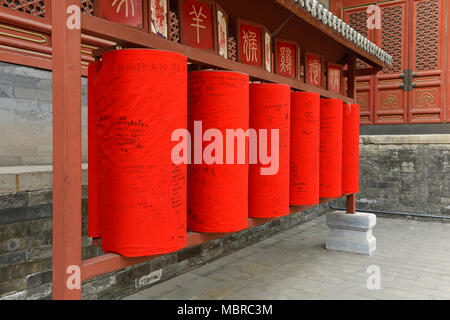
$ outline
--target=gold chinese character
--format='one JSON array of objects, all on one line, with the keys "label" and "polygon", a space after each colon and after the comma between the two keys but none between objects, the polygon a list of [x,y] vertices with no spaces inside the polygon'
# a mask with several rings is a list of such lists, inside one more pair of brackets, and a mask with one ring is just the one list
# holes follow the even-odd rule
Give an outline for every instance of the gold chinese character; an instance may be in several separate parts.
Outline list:
[{"label": "gold chinese character", "polygon": [[245,32],[245,29],[244,32],[244,37],[243,35],[244,42],[243,49],[247,62],[251,62],[253,61],[258,62],[257,55],[257,51],[258,47],[257,46],[257,42],[256,33],[251,31]]},{"label": "gold chinese character", "polygon": [[116,13],[117,12],[118,14],[123,4],[125,4],[125,13],[126,17],[128,17],[128,13],[129,3],[127,2],[131,2],[130,3],[132,14],[133,17],[135,15],[134,0],[114,0],[112,4],[113,8],[117,3]]},{"label": "gold chinese character", "polygon": [[320,70],[320,66],[318,61],[316,60],[310,60],[309,63],[309,74],[311,82],[315,84],[319,84],[318,78]]},{"label": "gold chinese character", "polygon": [[287,47],[282,47],[280,48],[281,56],[281,61],[280,66],[281,72],[285,72],[289,74],[291,74],[292,70],[293,59],[292,58],[292,52],[291,48]]},{"label": "gold chinese character", "polygon": [[200,10],[197,12],[196,6],[192,5],[193,11],[190,12],[189,15],[194,15],[193,21],[197,22],[190,25],[197,28],[197,43],[200,43],[200,37],[199,32],[200,34],[200,29],[205,29],[207,28],[203,25],[200,24],[204,22],[203,18],[204,19],[208,18],[207,17],[206,15],[202,13],[203,6],[202,8],[200,5]]}]

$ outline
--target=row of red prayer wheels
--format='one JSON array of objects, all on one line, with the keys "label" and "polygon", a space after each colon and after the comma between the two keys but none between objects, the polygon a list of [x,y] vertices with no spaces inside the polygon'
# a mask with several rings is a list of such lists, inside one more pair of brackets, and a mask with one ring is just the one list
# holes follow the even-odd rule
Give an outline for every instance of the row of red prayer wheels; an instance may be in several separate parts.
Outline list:
[{"label": "row of red prayer wheels", "polygon": [[[346,104],[337,99],[321,99],[318,94],[292,91],[289,86],[278,84],[250,83],[247,75],[234,72],[208,70],[187,72],[187,58],[176,53],[142,49],[125,49],[105,53],[100,62],[90,63],[88,80],[89,110],[89,236],[102,239],[103,252],[113,252],[130,257],[170,253],[186,246],[187,231],[215,233],[235,232],[248,228],[248,217],[263,218],[289,215],[289,205],[318,205],[320,197],[337,197],[358,191],[359,127],[359,106]],[[246,133],[243,146],[238,135],[242,132]]]}]

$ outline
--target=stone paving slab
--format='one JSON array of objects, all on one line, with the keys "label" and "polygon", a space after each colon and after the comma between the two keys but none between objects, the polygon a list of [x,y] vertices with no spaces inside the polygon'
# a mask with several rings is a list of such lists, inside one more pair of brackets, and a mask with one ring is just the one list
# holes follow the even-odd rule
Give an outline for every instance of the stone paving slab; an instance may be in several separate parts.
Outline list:
[{"label": "stone paving slab", "polygon": [[[259,299],[263,300],[282,299],[329,299],[356,300],[363,299],[400,300],[419,299],[450,299],[450,224],[439,222],[377,217],[377,225],[374,230],[374,234],[377,238],[377,250],[371,257],[326,250],[324,245],[328,229],[325,224],[325,215],[314,220],[298,226],[170,280],[125,298],[129,300],[168,299],[214,299],[234,299],[238,300]],[[373,274],[367,272],[369,268],[378,268],[380,275],[380,289],[368,289],[368,280]]]}]

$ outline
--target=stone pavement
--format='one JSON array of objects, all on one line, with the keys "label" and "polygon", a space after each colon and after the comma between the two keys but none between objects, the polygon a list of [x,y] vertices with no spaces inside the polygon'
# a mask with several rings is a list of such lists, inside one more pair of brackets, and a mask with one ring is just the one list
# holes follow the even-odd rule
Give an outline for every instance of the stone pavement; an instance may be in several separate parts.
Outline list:
[{"label": "stone pavement", "polygon": [[[125,298],[126,299],[243,299],[373,299],[450,299],[450,223],[378,217],[374,233],[377,239],[377,250],[371,257],[325,250],[324,245],[328,230],[323,216],[312,221],[305,223],[182,275]],[[376,274],[367,272],[379,269],[382,288],[369,290],[367,286],[376,284]]]}]

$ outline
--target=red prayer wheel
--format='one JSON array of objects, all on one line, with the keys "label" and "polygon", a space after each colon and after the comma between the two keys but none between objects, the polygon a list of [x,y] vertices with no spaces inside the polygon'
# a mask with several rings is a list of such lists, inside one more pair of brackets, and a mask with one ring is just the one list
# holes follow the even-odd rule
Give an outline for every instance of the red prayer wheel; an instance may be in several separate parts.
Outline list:
[{"label": "red prayer wheel", "polygon": [[[250,85],[250,128],[257,132],[258,140],[254,139],[252,149],[261,152],[261,143],[267,146],[265,154],[259,154],[258,159],[254,164],[250,163],[249,172],[249,217],[260,218],[266,218],[284,216],[289,214],[289,176],[290,122],[290,86],[278,84],[261,84],[255,83]],[[270,163],[268,157],[270,154]],[[259,141],[259,149],[257,144]]]},{"label": "red prayer wheel", "polygon": [[183,248],[186,243],[186,195],[187,169],[185,164],[177,165],[172,162],[171,152],[176,142],[170,141],[173,130],[187,128],[187,59],[182,55],[170,52],[141,49],[128,49],[108,52],[102,56],[99,79],[100,86],[94,88],[94,103],[97,113],[98,159],[98,172],[89,170],[89,175],[98,175],[98,203],[100,210],[102,248],[104,252],[115,252],[127,257],[147,256],[172,252]]},{"label": "red prayer wheel", "polygon": [[319,196],[322,198],[337,197],[341,197],[342,193],[342,132],[343,110],[343,101],[336,99],[321,99],[320,116],[320,187]]},{"label": "red prayer wheel", "polygon": [[342,194],[359,193],[359,136],[360,114],[360,106],[356,104],[343,104],[343,124],[342,147]]},{"label": "red prayer wheel", "polygon": [[291,92],[291,139],[290,162],[290,205],[313,205],[319,203],[319,172],[320,120],[320,95],[316,93],[304,92]]},{"label": "red prayer wheel", "polygon": [[[249,129],[249,76],[240,73],[223,71],[205,71],[190,72],[188,76],[188,124],[190,133],[194,135],[192,139],[193,154],[193,160],[188,169],[188,230],[199,232],[218,233],[234,232],[248,228],[248,173],[247,146],[248,140],[243,133]],[[241,138],[227,139],[227,130],[241,130]]]}]

